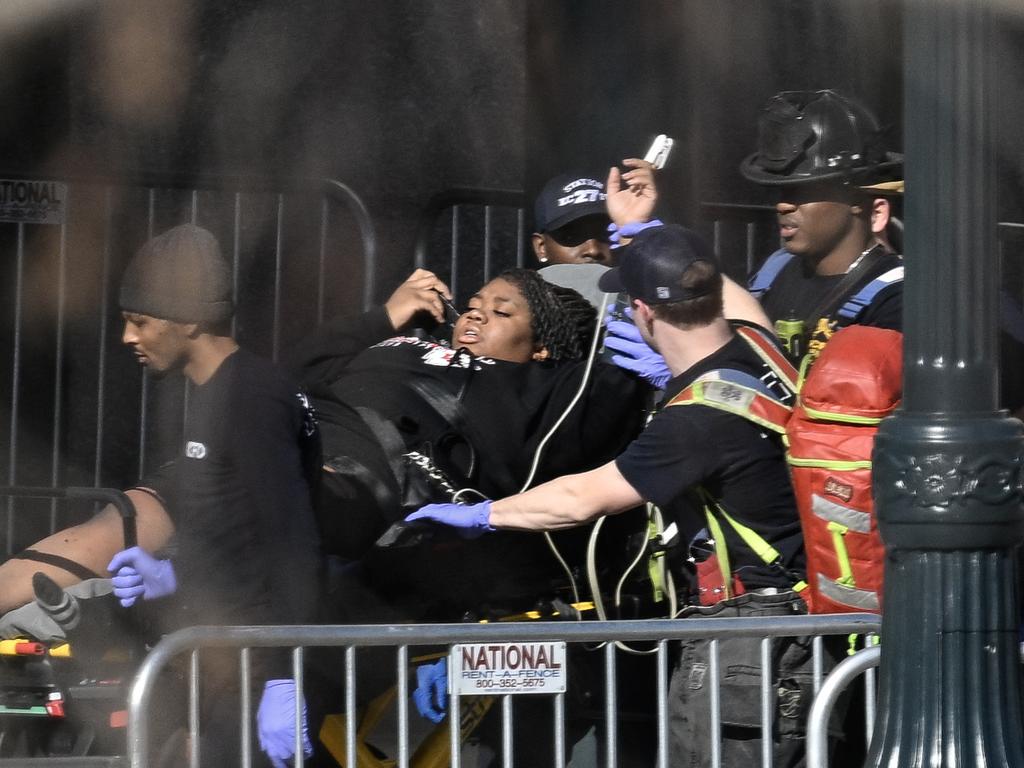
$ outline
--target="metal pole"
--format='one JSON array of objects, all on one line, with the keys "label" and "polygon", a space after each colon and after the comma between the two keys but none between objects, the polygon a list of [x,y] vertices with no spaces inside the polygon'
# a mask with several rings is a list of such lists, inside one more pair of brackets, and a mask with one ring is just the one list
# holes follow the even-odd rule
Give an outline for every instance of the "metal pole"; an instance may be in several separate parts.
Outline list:
[{"label": "metal pole", "polygon": [[986,0],[909,1],[904,22],[906,173],[905,379],[903,409],[880,427],[874,455],[874,491],[882,535],[887,549],[879,707],[868,766],[1023,766],[1024,757],[1019,690],[1015,549],[1024,535],[1020,481],[1024,427],[998,410],[996,335],[998,268],[996,264],[993,146],[990,123],[994,108],[997,42],[994,4]]}]

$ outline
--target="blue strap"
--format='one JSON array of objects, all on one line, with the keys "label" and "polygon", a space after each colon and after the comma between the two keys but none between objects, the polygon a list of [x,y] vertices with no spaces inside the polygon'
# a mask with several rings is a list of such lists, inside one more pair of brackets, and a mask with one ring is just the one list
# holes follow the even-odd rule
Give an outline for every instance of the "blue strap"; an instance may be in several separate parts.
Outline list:
[{"label": "blue strap", "polygon": [[852,320],[871,303],[880,291],[887,287],[903,280],[904,274],[904,267],[900,265],[889,270],[866,284],[840,307],[837,314],[845,319]]},{"label": "blue strap", "polygon": [[751,277],[748,283],[748,289],[755,297],[760,298],[770,287],[780,272],[794,256],[784,249],[779,249],[768,257],[757,272]]}]

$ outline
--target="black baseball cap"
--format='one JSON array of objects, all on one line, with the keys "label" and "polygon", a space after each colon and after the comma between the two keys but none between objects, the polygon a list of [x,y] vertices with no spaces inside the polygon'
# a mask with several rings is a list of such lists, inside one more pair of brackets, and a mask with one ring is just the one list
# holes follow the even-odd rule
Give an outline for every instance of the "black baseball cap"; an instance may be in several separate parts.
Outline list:
[{"label": "black baseball cap", "polygon": [[585,216],[601,215],[607,218],[605,182],[597,175],[589,175],[585,173],[571,172],[554,177],[547,182],[535,201],[534,222],[536,232],[549,232]]},{"label": "black baseball cap", "polygon": [[714,275],[720,271],[714,253],[704,239],[694,232],[678,225],[670,224],[641,230],[618,254],[618,265],[604,273],[597,282],[601,290],[609,293],[620,292],[650,304],[658,304],[698,298],[710,293],[710,280],[699,286],[684,289],[682,282],[684,275],[695,262],[704,261],[714,266]]}]

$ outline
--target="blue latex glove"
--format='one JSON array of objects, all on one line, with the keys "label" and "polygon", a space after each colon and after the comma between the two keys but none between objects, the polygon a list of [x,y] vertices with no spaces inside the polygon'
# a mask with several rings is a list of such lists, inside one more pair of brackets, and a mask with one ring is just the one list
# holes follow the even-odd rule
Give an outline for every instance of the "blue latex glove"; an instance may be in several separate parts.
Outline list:
[{"label": "blue latex glove", "polygon": [[[605,347],[618,353],[610,356],[610,362],[623,369],[637,374],[657,389],[664,389],[672,375],[661,355],[650,347],[641,335],[639,329],[631,322],[609,319],[606,324]],[[627,317],[632,317],[632,310],[628,307],[625,311]]]},{"label": "blue latex glove", "polygon": [[423,717],[439,724],[444,719],[447,709],[447,658],[443,658],[435,663],[422,665],[417,668],[417,687],[413,693],[413,699],[418,712]]},{"label": "blue latex glove", "polygon": [[157,559],[140,547],[136,546],[116,553],[106,568],[114,575],[112,579],[113,593],[124,607],[131,607],[140,595],[145,601],[170,595],[176,591],[176,577],[170,560]]},{"label": "blue latex glove", "polygon": [[457,528],[464,538],[476,538],[483,534],[494,530],[489,523],[491,501],[487,500],[474,505],[463,505],[452,503],[429,504],[412,513],[405,518],[406,522],[412,522],[418,520],[426,520]]},{"label": "blue latex glove", "polygon": [[[257,712],[257,731],[261,749],[268,757],[275,768],[287,768],[285,761],[295,757],[295,721],[296,689],[294,679],[267,680]],[[303,749],[306,757],[312,756],[313,748],[309,738],[306,703],[302,701],[302,737]]]},{"label": "blue latex glove", "polygon": [[621,238],[633,238],[641,231],[654,227],[664,226],[663,222],[658,219],[651,219],[653,220],[642,222],[630,222],[620,228],[614,223],[609,224],[607,228],[612,249],[616,249],[622,246]]}]

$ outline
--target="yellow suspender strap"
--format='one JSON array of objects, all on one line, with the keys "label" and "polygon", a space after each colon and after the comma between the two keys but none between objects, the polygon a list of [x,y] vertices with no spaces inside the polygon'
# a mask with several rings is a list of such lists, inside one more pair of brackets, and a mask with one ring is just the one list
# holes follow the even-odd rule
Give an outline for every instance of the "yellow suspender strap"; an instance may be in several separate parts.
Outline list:
[{"label": "yellow suspender strap", "polygon": [[[728,563],[728,557],[724,554],[726,549],[723,532],[714,512],[718,513],[736,532],[750,549],[767,565],[771,565],[781,559],[780,553],[755,531],[751,528],[742,524],[730,516],[718,502],[702,489],[701,493],[705,504],[705,512],[709,522],[709,527],[716,542],[716,549],[720,563]],[[808,585],[802,580],[794,584],[794,590],[799,592]],[[721,548],[717,547],[717,542],[721,542]],[[727,583],[731,581],[731,571]],[[849,568],[849,562],[847,557],[846,562]]]}]

